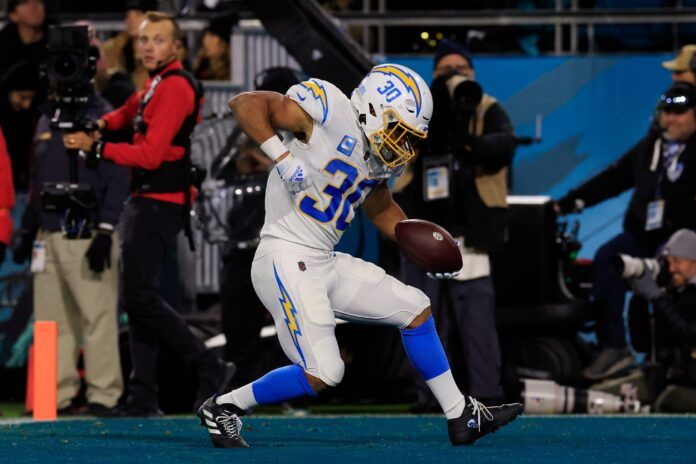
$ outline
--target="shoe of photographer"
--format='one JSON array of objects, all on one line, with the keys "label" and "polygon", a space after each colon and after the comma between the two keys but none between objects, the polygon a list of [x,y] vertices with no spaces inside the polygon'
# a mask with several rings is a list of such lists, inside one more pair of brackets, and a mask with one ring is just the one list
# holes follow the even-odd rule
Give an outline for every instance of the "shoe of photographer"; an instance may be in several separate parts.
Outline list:
[{"label": "shoe of photographer", "polygon": [[151,418],[156,418],[163,417],[164,413],[156,406],[135,404],[131,403],[127,403],[116,411],[115,417],[128,417]]},{"label": "shoe of photographer", "polygon": [[121,410],[117,407],[111,407],[111,408],[99,403],[87,403],[85,414],[90,416],[94,416],[102,418],[108,418],[119,417],[121,414]]},{"label": "shoe of photographer", "polygon": [[582,371],[583,377],[590,380],[599,380],[607,378],[623,372],[631,367],[635,365],[636,359],[628,348],[609,348],[602,351],[590,366],[589,366]]},{"label": "shoe of photographer", "polygon": [[686,387],[677,385],[668,385],[655,401],[655,412],[662,413],[696,413],[696,389]]},{"label": "shoe of photographer", "polygon": [[79,416],[84,415],[84,407],[79,406],[79,404],[73,399],[67,406],[57,409],[57,416],[62,417]]}]

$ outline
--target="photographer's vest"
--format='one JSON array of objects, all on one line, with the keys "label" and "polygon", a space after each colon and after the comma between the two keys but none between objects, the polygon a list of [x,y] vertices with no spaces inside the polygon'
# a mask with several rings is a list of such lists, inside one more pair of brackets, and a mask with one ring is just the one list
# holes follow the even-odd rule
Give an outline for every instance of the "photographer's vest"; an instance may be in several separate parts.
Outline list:
[{"label": "photographer's vest", "polygon": [[175,69],[158,76],[153,80],[139,104],[137,115],[134,121],[134,131],[143,135],[147,132],[148,126],[144,121],[143,116],[144,111],[159,84],[165,79],[171,76],[179,76],[185,78],[194,90],[194,110],[191,115],[187,116],[179,130],[172,140],[171,145],[185,148],[185,153],[183,157],[174,161],[165,161],[157,169],[149,170],[135,167],[132,171],[131,191],[141,193],[166,193],[187,192],[192,184],[190,150],[191,136],[196,125],[200,108],[200,99],[203,93],[202,86],[187,71]]},{"label": "photographer's vest", "polygon": [[143,118],[144,111],[154,94],[158,85],[165,79],[171,76],[179,76],[184,78],[194,90],[194,110],[191,115],[187,116],[179,130],[172,140],[171,145],[185,148],[184,157],[174,161],[165,161],[156,169],[151,170],[140,168],[132,168],[131,191],[139,193],[173,193],[184,192],[185,200],[185,213],[184,230],[189,240],[189,245],[193,251],[193,244],[189,214],[191,207],[191,187],[194,182],[193,168],[191,160],[191,137],[197,122],[200,110],[200,101],[203,95],[203,89],[201,85],[190,73],[180,69],[175,69],[158,76],[153,80],[140,102],[134,124],[135,133],[146,134],[148,127]]},{"label": "photographer's vest", "polygon": [[[506,199],[508,191],[507,185],[508,171],[508,167],[504,167],[494,173],[490,173],[480,166],[474,167],[474,174],[475,182],[479,196],[487,207],[498,207],[507,208],[507,201]],[[497,101],[494,97],[484,94],[482,98],[481,103],[477,106],[475,118],[472,118],[469,125],[469,133],[479,137],[483,134],[484,126],[484,116],[488,109]]]}]

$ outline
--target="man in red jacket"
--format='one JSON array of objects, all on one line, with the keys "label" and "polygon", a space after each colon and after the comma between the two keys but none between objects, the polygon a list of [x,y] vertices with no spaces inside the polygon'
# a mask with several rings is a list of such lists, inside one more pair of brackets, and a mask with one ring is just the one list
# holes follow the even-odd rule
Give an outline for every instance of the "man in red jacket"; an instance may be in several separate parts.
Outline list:
[{"label": "man in red jacket", "polygon": [[118,130],[133,124],[136,133],[133,143],[104,143],[84,132],[65,134],[64,140],[67,147],[82,150],[91,163],[101,159],[132,167],[131,197],[125,207],[122,219],[123,230],[121,290],[120,301],[128,314],[133,371],[131,375],[126,415],[139,416],[160,415],[157,400],[156,361],[158,343],[162,343],[172,352],[193,364],[197,370],[199,383],[195,407],[229,381],[234,371],[234,365],[226,365],[190,332],[183,318],[157,294],[156,289],[165,256],[175,247],[178,234],[189,222],[188,212],[192,190],[190,154],[190,136],[197,122],[201,93],[198,83],[184,71],[181,62],[176,58],[180,47],[180,28],[171,16],[157,12],[147,12],[137,41],[142,49],[143,62],[150,75],[143,91],[134,95],[121,107],[96,122],[101,130]]},{"label": "man in red jacket", "polygon": [[12,219],[9,211],[14,207],[15,200],[13,179],[10,158],[2,131],[0,128],[0,267],[5,259],[6,249],[9,243],[12,233]]}]

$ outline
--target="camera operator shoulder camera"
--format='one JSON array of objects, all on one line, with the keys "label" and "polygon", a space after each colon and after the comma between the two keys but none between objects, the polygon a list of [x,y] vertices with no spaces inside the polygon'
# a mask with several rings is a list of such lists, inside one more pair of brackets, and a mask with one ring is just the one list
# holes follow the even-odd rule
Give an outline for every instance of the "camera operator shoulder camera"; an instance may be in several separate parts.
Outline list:
[{"label": "camera operator shoulder camera", "polygon": [[127,192],[128,173],[125,169],[112,165],[100,166],[97,170],[88,169],[77,162],[77,151],[68,149],[63,142],[64,133],[77,130],[95,130],[95,120],[111,110],[110,105],[95,92],[94,83],[98,50],[90,44],[88,26],[54,26],[49,29],[47,51],[41,70],[49,85],[49,100],[40,108],[42,115],[36,126],[32,164],[31,192],[29,204],[22,218],[22,226],[15,238],[13,248],[15,262],[27,261],[31,254],[37,234],[42,243],[51,243],[61,239],[92,239],[86,254],[90,269],[99,274],[111,264],[112,242],[111,235],[118,221]]},{"label": "camera operator shoulder camera", "polygon": [[155,416],[160,414],[156,392],[156,360],[148,346],[154,341],[170,348],[182,358],[191,361],[200,383],[196,401],[199,405],[229,380],[234,367],[225,364],[197,338],[191,332],[180,314],[172,309],[157,293],[158,282],[167,256],[175,249],[179,233],[183,230],[193,250],[190,209],[196,190],[205,175],[204,171],[193,166],[191,159],[191,137],[200,117],[203,96],[202,87],[184,68],[178,57],[182,46],[182,31],[175,17],[164,13],[149,11],[140,26],[138,36],[143,64],[150,74],[143,90],[134,94],[120,107],[96,120],[99,130],[109,132],[134,127],[133,143],[115,143],[99,139],[98,134],[82,131],[69,133],[64,136],[66,147],[84,152],[86,162],[97,165],[114,164],[132,168],[130,196],[124,207],[121,222],[123,233],[121,255],[119,304],[128,313],[130,334],[137,333],[142,343],[132,350],[133,372],[129,396],[125,409],[128,416]]}]

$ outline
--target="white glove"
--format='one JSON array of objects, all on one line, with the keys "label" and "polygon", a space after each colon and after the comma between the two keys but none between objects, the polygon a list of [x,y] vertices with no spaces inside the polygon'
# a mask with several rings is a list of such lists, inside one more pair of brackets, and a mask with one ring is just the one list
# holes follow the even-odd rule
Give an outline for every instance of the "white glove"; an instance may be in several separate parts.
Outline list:
[{"label": "white glove", "polygon": [[313,184],[311,177],[309,175],[309,171],[303,162],[290,154],[283,159],[283,160],[276,164],[276,168],[281,178],[285,183],[288,190],[294,194],[305,190]]},{"label": "white glove", "polygon": [[449,273],[435,273],[427,272],[427,276],[432,279],[439,280],[447,280],[452,279],[458,275],[460,271],[455,271],[457,272]]}]

